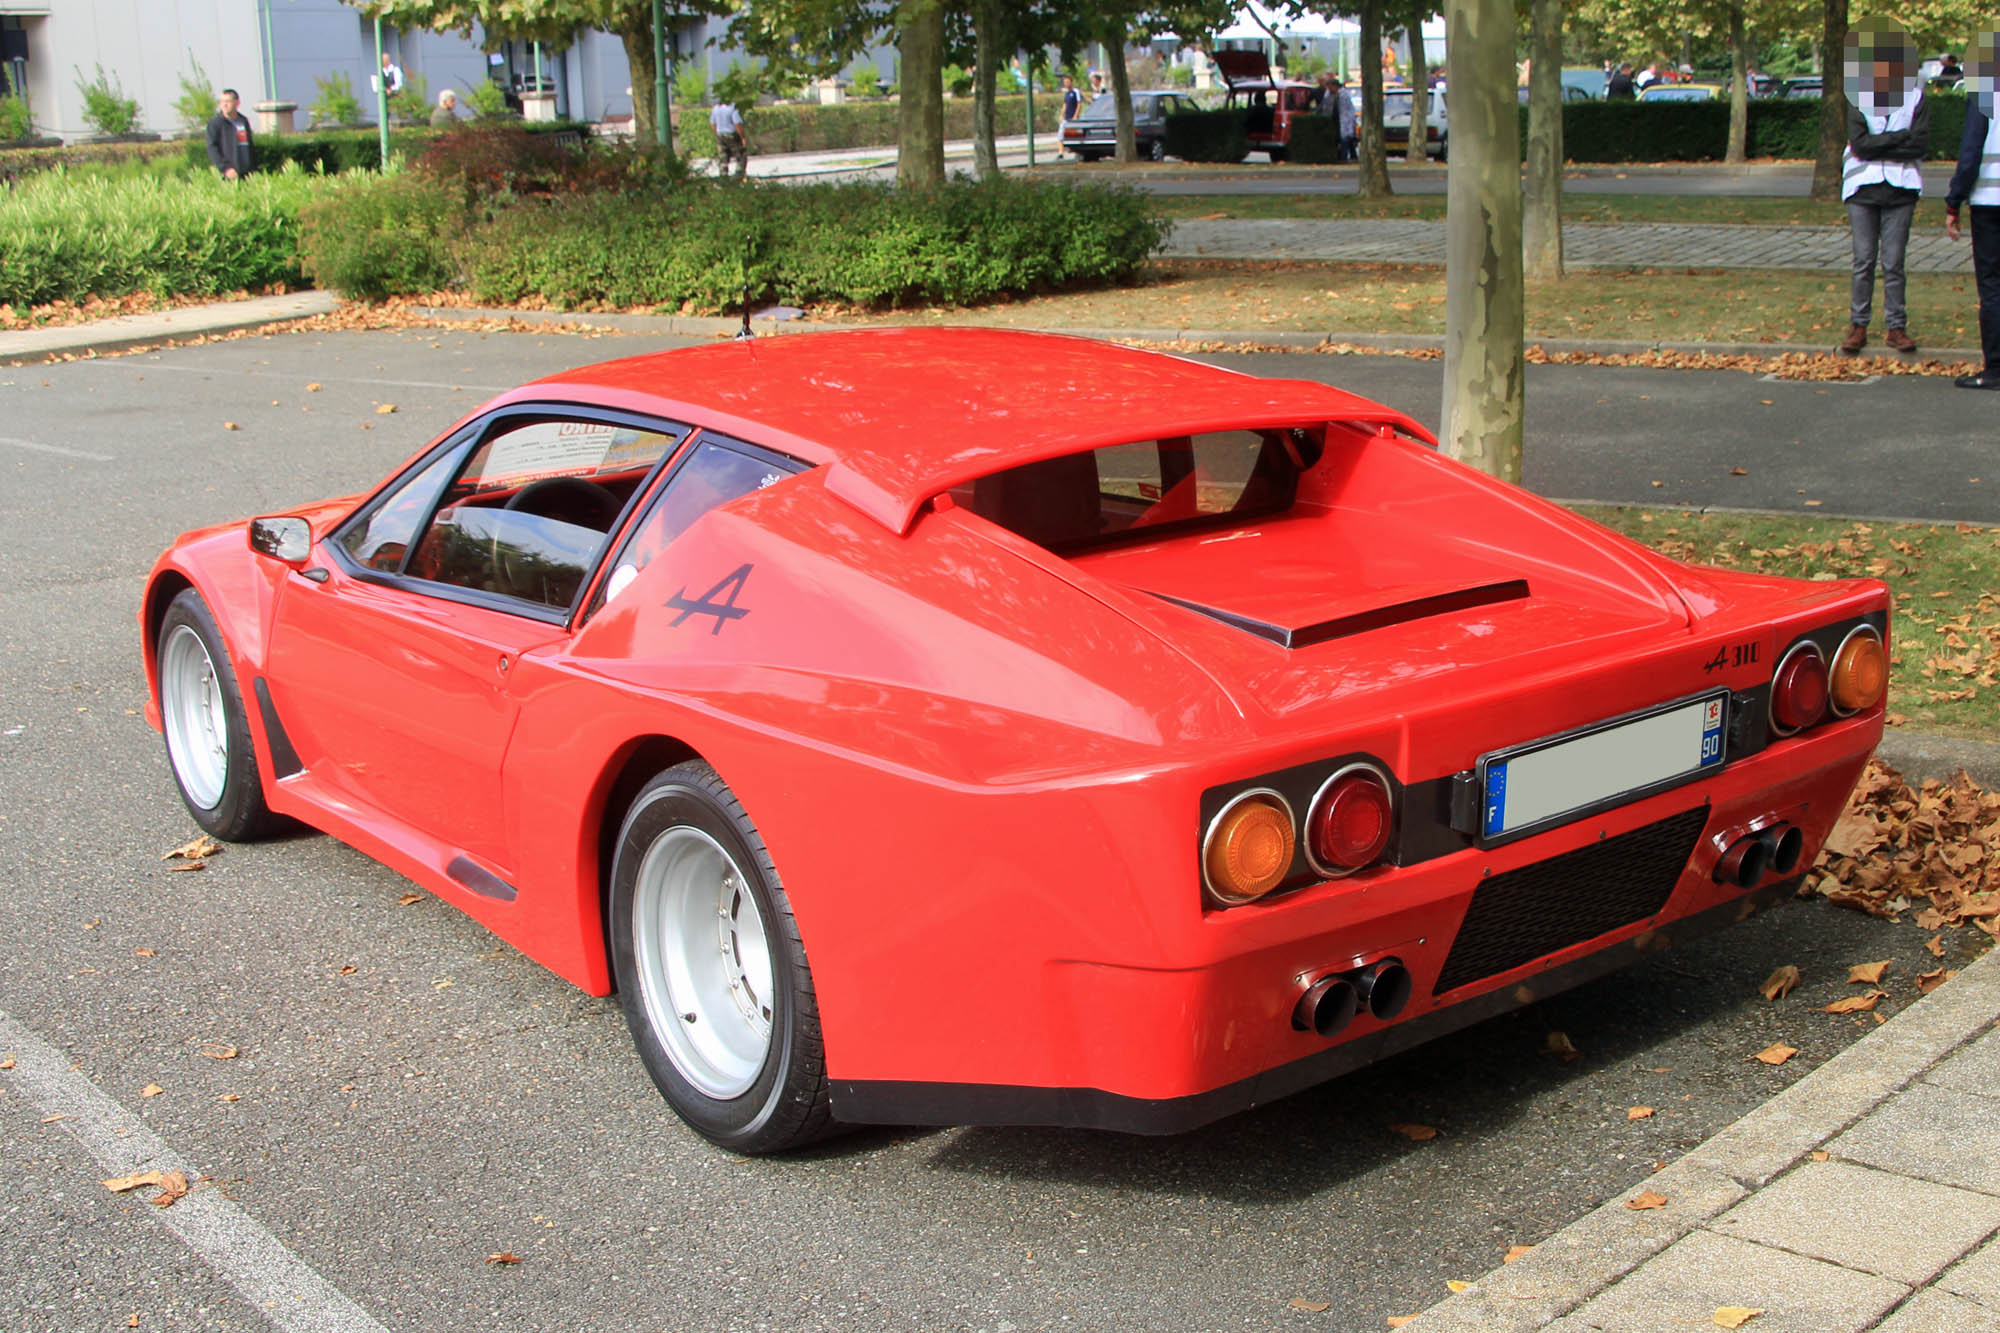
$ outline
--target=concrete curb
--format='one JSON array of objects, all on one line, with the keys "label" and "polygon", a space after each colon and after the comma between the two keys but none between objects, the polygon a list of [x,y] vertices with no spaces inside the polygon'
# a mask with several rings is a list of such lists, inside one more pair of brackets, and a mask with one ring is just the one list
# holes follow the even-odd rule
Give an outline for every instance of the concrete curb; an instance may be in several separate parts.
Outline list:
[{"label": "concrete curb", "polygon": [[311,290],[283,295],[184,307],[157,313],[119,316],[86,324],[0,332],[0,364],[65,355],[87,355],[175,339],[248,329],[334,311],[340,300],[331,292]]},{"label": "concrete curb", "polygon": [[[1497,1269],[1405,1325],[1414,1333],[1501,1333],[1542,1328],[1573,1311],[1675,1242],[1703,1226],[1796,1165],[1959,1048],[1991,1028],[2000,1009],[2000,951],[1991,952],[1964,968],[1960,974],[1769,1101],[1620,1197],[1612,1199],[1542,1243],[1514,1264]],[[1666,1207],[1636,1212],[1624,1205],[1641,1187],[1667,1197]]]}]

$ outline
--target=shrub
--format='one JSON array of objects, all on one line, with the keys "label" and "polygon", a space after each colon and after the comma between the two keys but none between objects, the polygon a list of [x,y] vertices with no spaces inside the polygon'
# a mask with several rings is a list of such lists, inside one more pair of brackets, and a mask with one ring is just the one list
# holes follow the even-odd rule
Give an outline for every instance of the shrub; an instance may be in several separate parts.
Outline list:
[{"label": "shrub", "polygon": [[96,66],[96,79],[86,82],[79,67],[76,68],[76,86],[84,102],[82,114],[86,122],[98,133],[105,136],[119,136],[134,132],[139,127],[139,109],[137,101],[124,95],[122,87],[114,77],[108,76],[100,64]]},{"label": "shrub", "polygon": [[604,144],[577,136],[533,131],[518,122],[510,124],[474,125],[429,139],[411,156],[410,171],[451,195],[469,222],[514,199],[579,191],[658,191],[670,188],[687,176],[685,166],[653,144]]},{"label": "shrub", "polygon": [[874,98],[881,95],[881,79],[879,70],[873,62],[864,60],[858,63],[850,74],[850,92],[853,96],[861,98]]},{"label": "shrub", "polygon": [[180,128],[190,132],[200,130],[217,111],[218,94],[211,79],[189,49],[191,71],[179,75],[180,93],[172,105]]},{"label": "shrub", "polygon": [[1330,164],[1340,161],[1340,143],[1337,118],[1329,115],[1308,114],[1294,116],[1290,123],[1288,142],[1288,156],[1290,161],[1303,164]]},{"label": "shrub", "polygon": [[955,181],[935,191],[902,191],[870,184],[791,186],[696,181],[665,196],[579,194],[506,212],[472,247],[471,282],[480,299],[511,302],[535,296],[565,308],[588,304],[693,306],[713,311],[737,308],[745,298],[803,303],[835,301],[879,307],[927,301],[960,304],[1126,277],[1160,246],[1169,226],[1134,192],[1004,179],[984,182]]},{"label": "shrub", "polygon": [[53,168],[0,197],[0,302],[20,308],[56,300],[76,301],[148,291],[163,295],[208,295],[302,282],[297,253],[296,214],[320,183],[296,171],[226,184],[209,171],[198,177],[116,179]]},{"label": "shrub", "polygon": [[701,62],[691,59],[680,62],[675,69],[673,80],[673,99],[676,105],[693,107],[705,104],[708,94],[708,82],[706,68]]},{"label": "shrub", "polygon": [[[254,138],[255,168],[259,172],[276,171],[289,161],[312,173],[334,174],[356,170],[375,170],[380,168],[380,138],[377,130],[331,130],[290,135],[264,135]],[[446,132],[421,125],[393,130],[390,136],[392,157],[419,153]],[[516,120],[511,126],[519,131],[574,141],[583,138],[584,128],[572,122],[540,122],[529,124]],[[169,150],[181,153],[190,166],[208,167],[204,144],[196,140]]]},{"label": "shrub", "polygon": [[454,283],[459,272],[452,241],[462,214],[448,194],[422,178],[407,173],[381,177],[356,176],[337,180],[299,215],[298,250],[303,271],[318,283],[355,299],[378,300],[393,294],[428,292]]},{"label": "shrub", "polygon": [[391,115],[412,123],[427,124],[433,104],[425,76],[406,72],[402,88],[388,97],[388,106]]},{"label": "shrub", "polygon": [[[1729,112],[1726,99],[1703,102],[1567,102],[1563,108],[1564,153],[1567,160],[1586,163],[1722,160],[1726,152]],[[1818,144],[1820,99],[1751,99],[1745,147],[1749,157],[1814,158]],[[1931,159],[1954,159],[1964,124],[1965,97],[1958,93],[1931,93]],[[1521,122],[1525,144],[1526,111]]]},{"label": "shrub", "polygon": [[[772,153],[892,146],[898,142],[897,108],[892,102],[872,101],[830,106],[803,104],[743,107],[753,153]],[[676,129],[682,151],[692,157],[712,157],[716,153],[713,132],[706,115],[683,115]],[[951,99],[944,104],[945,137],[949,140],[971,138],[973,103],[968,99]],[[1025,120],[1024,98],[1002,97],[995,100],[996,123],[1012,134]],[[1037,131],[1052,134],[1059,124],[1060,99],[1038,97],[1035,108]]]},{"label": "shrub", "polygon": [[361,104],[354,92],[349,75],[344,71],[335,71],[329,75],[315,77],[316,95],[310,107],[315,125],[333,124],[346,125],[358,123],[362,117]]},{"label": "shrub", "polygon": [[480,117],[491,118],[505,118],[513,114],[507,104],[505,88],[499,83],[489,78],[477,82],[469,91],[466,100]]},{"label": "shrub", "polygon": [[1166,117],[1164,131],[1164,146],[1167,154],[1189,162],[1241,162],[1251,151],[1243,111],[1238,108],[1208,111],[1181,112]]},{"label": "shrub", "polygon": [[0,142],[27,138],[32,130],[31,118],[25,101],[17,95],[9,95],[0,99]]}]

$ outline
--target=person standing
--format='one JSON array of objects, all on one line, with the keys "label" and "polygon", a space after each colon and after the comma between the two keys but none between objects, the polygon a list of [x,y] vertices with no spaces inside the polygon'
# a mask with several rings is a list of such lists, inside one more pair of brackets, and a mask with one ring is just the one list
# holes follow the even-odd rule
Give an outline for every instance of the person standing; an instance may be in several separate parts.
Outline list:
[{"label": "person standing", "polygon": [[432,111],[429,122],[432,128],[450,128],[458,124],[457,107],[457,96],[454,89],[447,87],[440,91],[436,107]]},{"label": "person standing", "polygon": [[1946,195],[1946,236],[1953,241],[1961,239],[1960,212],[1969,202],[1969,223],[1983,359],[1981,371],[1955,379],[1956,387],[1975,389],[2000,389],[2000,122],[1993,96],[1996,37],[1989,34],[1983,54],[1976,46],[1969,56],[1968,84],[1974,94],[1967,99],[1966,120],[1958,161]]},{"label": "person standing", "polygon": [[1636,92],[1632,66],[1628,61],[1618,65],[1607,81],[1605,96],[1606,100],[1635,100]]},{"label": "person standing", "polygon": [[718,175],[728,176],[732,159],[735,164],[735,173],[740,179],[747,175],[748,146],[745,122],[737,107],[731,102],[722,99],[711,111],[711,121],[718,147]]},{"label": "person standing", "polygon": [[236,90],[226,87],[218,97],[218,112],[206,125],[206,139],[208,158],[224,180],[235,181],[255,170],[251,126],[239,110],[239,96]]},{"label": "person standing", "polygon": [[1929,107],[1916,76],[1915,50],[1901,32],[1858,31],[1848,45],[1849,66],[1860,70],[1860,85],[1847,110],[1847,146],[1843,153],[1842,195],[1850,218],[1853,264],[1850,297],[1850,326],[1838,349],[1842,354],[1857,355],[1866,345],[1878,258],[1882,272],[1887,346],[1898,353],[1915,353],[1917,345],[1907,330],[1904,263],[1911,224],[1923,185],[1919,165],[1930,149]]},{"label": "person standing", "polygon": [[1065,122],[1077,119],[1081,109],[1081,95],[1072,76],[1064,73],[1060,79],[1062,95],[1062,108],[1061,119]]},{"label": "person standing", "polygon": [[1332,82],[1329,94],[1332,104],[1332,112],[1336,118],[1339,143],[1339,160],[1343,162],[1355,161],[1358,157],[1358,108],[1353,97],[1337,75]]},{"label": "person standing", "polygon": [[386,50],[381,53],[381,64],[380,79],[385,96],[392,97],[402,92],[405,84],[404,70],[395,63],[390,53]]}]

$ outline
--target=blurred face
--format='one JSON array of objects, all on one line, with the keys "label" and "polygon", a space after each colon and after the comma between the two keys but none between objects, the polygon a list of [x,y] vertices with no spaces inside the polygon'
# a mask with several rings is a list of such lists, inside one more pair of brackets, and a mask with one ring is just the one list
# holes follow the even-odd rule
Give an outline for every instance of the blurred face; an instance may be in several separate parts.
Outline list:
[{"label": "blurred face", "polygon": [[239,102],[238,97],[232,93],[224,92],[218,99],[219,110],[225,116],[233,117],[237,113]]},{"label": "blurred face", "polygon": [[1898,108],[1914,90],[1914,47],[1906,32],[1891,20],[1871,18],[1864,21],[1848,34],[1843,57],[1843,85],[1850,102],[1860,102],[1865,92],[1878,108]]},{"label": "blurred face", "polygon": [[1995,94],[2000,85],[2000,29],[1990,29],[1976,35],[1962,63],[1965,77],[1962,85],[1968,95],[1989,118],[1996,114]]}]

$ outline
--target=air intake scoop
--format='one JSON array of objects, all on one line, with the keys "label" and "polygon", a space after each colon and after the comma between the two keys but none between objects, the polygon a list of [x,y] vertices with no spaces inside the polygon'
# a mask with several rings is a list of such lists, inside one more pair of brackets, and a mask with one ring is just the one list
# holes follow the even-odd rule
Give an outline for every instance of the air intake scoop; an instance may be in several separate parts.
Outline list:
[{"label": "air intake scoop", "polygon": [[1244,610],[1233,610],[1147,588],[1155,597],[1282,646],[1294,649],[1429,617],[1449,615],[1476,608],[1526,599],[1529,595],[1527,580],[1517,578],[1473,585],[1420,590],[1405,587],[1390,595],[1348,599],[1346,605],[1316,607],[1310,617],[1296,615],[1268,619]]}]

